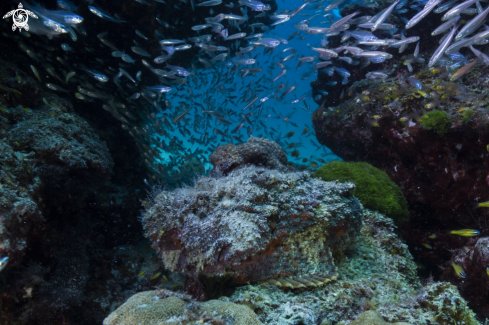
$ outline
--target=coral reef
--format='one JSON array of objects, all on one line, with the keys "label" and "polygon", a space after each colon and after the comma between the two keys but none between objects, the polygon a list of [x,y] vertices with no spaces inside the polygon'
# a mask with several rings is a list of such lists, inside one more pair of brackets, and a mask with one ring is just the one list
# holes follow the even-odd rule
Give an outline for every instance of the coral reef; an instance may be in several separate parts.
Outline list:
[{"label": "coral reef", "polygon": [[[0,323],[22,325],[60,324],[75,325],[100,323],[106,315],[138,290],[148,290],[157,283],[170,287],[180,280],[169,276],[165,282],[150,277],[161,270],[155,255],[136,248],[143,238],[137,218],[144,192],[136,189],[144,187],[137,149],[130,139],[106,112],[93,111],[90,105],[75,105],[49,91],[42,90],[42,86],[16,65],[2,61],[0,71],[0,258],[9,257],[7,266],[0,272]],[[137,277],[142,268],[148,272],[148,277]],[[74,111],[82,112],[83,118]]]},{"label": "coral reef", "polygon": [[[352,325],[386,325],[390,324],[397,325],[411,325],[411,324],[403,322],[389,323],[385,322],[383,319],[377,312],[373,311],[367,311],[363,313],[359,316],[359,317],[349,324]],[[343,322],[339,322],[338,325],[342,325],[345,323]]]},{"label": "coral reef", "polygon": [[162,191],[153,199],[153,203],[145,212],[142,219],[146,235],[152,242],[167,269],[187,275],[186,290],[200,299],[212,297],[218,294],[223,283],[230,289],[237,284],[269,280],[278,285],[294,287],[317,286],[337,277],[332,255],[339,256],[357,234],[362,224],[362,207],[352,193],[355,185],[348,183],[326,182],[315,178],[308,172],[286,172],[251,166],[233,170],[225,177],[200,177],[193,186],[170,191]]},{"label": "coral reef", "polygon": [[76,210],[76,202],[82,202],[88,193],[98,188],[109,178],[113,164],[106,146],[83,119],[72,113],[72,107],[52,95],[49,100],[57,106],[57,111],[52,107],[43,106],[32,109],[19,105],[9,107],[9,102],[15,102],[14,98],[4,97],[0,104],[9,108],[0,113],[2,128],[0,143],[2,154],[0,161],[1,170],[0,181],[0,191],[2,191],[0,213],[4,216],[0,221],[0,256],[9,255],[11,268],[17,263],[28,245],[28,237],[43,236],[40,232],[36,234],[31,233],[31,229],[40,224],[47,212],[46,206],[66,207],[73,214]]},{"label": "coral reef", "polygon": [[128,325],[141,324],[147,325],[170,324],[180,325],[181,324],[202,324],[200,323],[219,325],[223,324],[236,325],[258,325],[262,324],[252,310],[245,306],[219,300],[212,300],[201,303],[191,300],[184,295],[164,290],[149,291],[141,292],[131,297],[120,307],[106,318],[103,323],[105,325]]},{"label": "coral reef", "polygon": [[338,264],[338,280],[327,284],[326,288],[312,289],[297,291],[285,290],[266,284],[240,286],[230,298],[231,302],[248,305],[254,311],[263,323],[273,325],[316,324],[350,324],[367,310],[375,310],[387,322],[406,322],[412,324],[480,324],[473,313],[458,292],[456,287],[448,283],[432,282],[423,287],[416,274],[416,265],[406,246],[394,232],[395,225],[391,219],[377,212],[366,210],[360,235],[355,238],[354,243],[345,253],[343,261]]},{"label": "coral reef", "polygon": [[355,184],[355,189],[353,193],[360,201],[365,208],[378,211],[394,219],[399,223],[405,219],[409,213],[406,200],[398,186],[391,180],[387,174],[367,163],[361,162],[345,162],[335,161],[323,165],[320,169],[315,172],[314,176],[319,177],[325,181],[332,181],[337,180],[341,182],[350,182]]},{"label": "coral reef", "polygon": [[489,285],[489,237],[471,238],[463,247],[453,251],[452,262],[460,266],[467,275],[464,279],[459,278],[455,273],[450,263],[447,263],[443,269],[443,273],[442,277],[445,281],[449,281],[456,284],[463,296],[472,303],[472,307],[475,311],[484,315],[489,315],[489,306],[487,302],[487,298]]},{"label": "coral reef", "polygon": [[[419,72],[413,76],[421,83],[421,90],[409,84],[407,80],[412,74],[403,72],[382,82],[357,83],[351,86],[351,92],[345,92],[345,101],[339,105],[331,107],[324,105],[313,114],[313,122],[319,143],[329,147],[336,154],[346,161],[364,161],[384,171],[401,189],[408,202],[410,212],[409,221],[400,231],[413,249],[413,254],[425,268],[423,272],[426,277],[431,273],[438,280],[442,274],[441,265],[447,266],[452,259],[450,251],[464,246],[470,239],[447,234],[447,230],[471,228],[483,231],[486,227],[486,216],[483,209],[470,210],[471,203],[488,201],[489,168],[487,164],[489,137],[488,122],[489,93],[482,88],[488,81],[487,77],[488,67],[478,66],[456,82],[445,81],[440,69]],[[435,110],[449,114],[451,125],[445,134],[421,126],[429,119],[422,118]],[[433,249],[424,248],[421,243],[428,243]],[[436,240],[428,237],[433,234],[437,235]],[[476,306],[475,299],[466,296]]]},{"label": "coral reef", "polygon": [[[40,191],[40,178],[35,176],[32,168],[35,161],[32,154],[28,154],[16,153],[10,145],[5,142],[5,137],[1,137],[0,142],[0,242],[0,258],[9,256],[9,263],[4,272],[9,268],[20,262],[29,244],[28,239],[32,235],[39,232],[38,228],[44,219],[34,196]],[[4,122],[5,118],[0,115],[0,121]]]},{"label": "coral reef", "polygon": [[287,157],[285,151],[275,142],[267,139],[250,136],[247,142],[239,145],[229,144],[219,147],[211,154],[209,159],[214,168],[212,172],[215,175],[226,175],[234,169],[247,164],[262,165],[269,168],[280,170],[285,170],[287,163]]}]

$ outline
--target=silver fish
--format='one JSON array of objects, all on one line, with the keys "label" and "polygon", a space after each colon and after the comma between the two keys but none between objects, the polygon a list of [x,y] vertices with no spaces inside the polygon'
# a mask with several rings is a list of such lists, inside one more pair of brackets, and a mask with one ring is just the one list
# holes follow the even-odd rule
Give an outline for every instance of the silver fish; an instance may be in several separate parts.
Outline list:
[{"label": "silver fish", "polygon": [[324,11],[327,12],[332,10],[342,4],[345,0],[336,0],[332,2],[327,6],[325,7]]},{"label": "silver fish", "polygon": [[46,83],[46,86],[51,89],[55,91],[67,92],[69,91],[61,87],[51,83]]},{"label": "silver fish", "polygon": [[394,47],[399,46],[404,44],[408,44],[418,42],[420,38],[419,36],[412,36],[414,37],[410,37],[394,42],[389,44],[390,47]]},{"label": "silver fish", "polygon": [[92,6],[88,6],[89,10],[94,14],[99,17],[106,20],[119,23],[125,22],[125,21],[118,19],[114,17],[107,12],[99,8]]},{"label": "silver fish", "polygon": [[437,5],[444,0],[435,0],[429,5],[428,5],[419,12],[412,18],[408,22],[405,27],[407,30],[415,25],[420,21],[434,9],[436,5]]},{"label": "silver fish", "polygon": [[488,56],[480,51],[472,47],[474,46],[471,45],[469,46],[472,51],[477,57],[483,61],[485,65],[489,65],[489,56]]},{"label": "silver fish", "polygon": [[242,109],[243,111],[250,107],[251,106],[257,101],[258,101],[259,98],[258,95],[254,95],[256,96]]},{"label": "silver fish", "polygon": [[148,38],[142,34],[139,30],[137,30],[135,31],[136,35],[137,35],[142,38],[146,40],[148,40]]},{"label": "silver fish", "polygon": [[105,75],[95,70],[88,69],[84,69],[87,73],[97,80],[101,82],[105,82],[109,81],[109,78]]},{"label": "silver fish", "polygon": [[330,49],[318,48],[311,48],[312,50],[317,52],[321,54],[319,55],[323,55],[331,57],[338,57],[338,53]]},{"label": "silver fish", "polygon": [[10,257],[6,256],[0,259],[0,272],[4,270],[8,263],[9,258]]},{"label": "silver fish", "polygon": [[450,9],[458,0],[451,0],[441,5],[433,11],[436,13],[441,13],[446,11]]},{"label": "silver fish", "polygon": [[456,24],[456,22],[460,19],[460,15],[458,14],[452,18],[441,25],[434,30],[431,35],[434,36],[435,36],[444,32]]},{"label": "silver fish", "polygon": [[489,13],[489,5],[486,9],[477,16],[471,20],[472,21],[466,23],[456,36],[455,39],[457,41],[461,39],[465,36],[474,32],[482,24]]},{"label": "silver fish", "polygon": [[132,48],[131,46],[131,49],[133,52],[142,56],[149,57],[151,57],[151,55],[144,50],[138,47],[133,46]]},{"label": "silver fish", "polygon": [[456,6],[451,9],[442,17],[442,21],[446,21],[446,20],[450,19],[459,14],[465,9],[469,7],[479,0],[468,0]]},{"label": "silver fish", "polygon": [[238,59],[234,59],[232,60],[238,64],[247,65],[251,64],[255,64],[256,60],[254,59],[244,58],[240,59],[242,58]]},{"label": "silver fish", "polygon": [[385,11],[375,22],[371,29],[372,32],[376,30],[377,30],[378,26],[383,23],[386,19],[392,12],[397,5],[399,4],[400,0],[397,0],[393,2]]},{"label": "silver fish", "polygon": [[207,1],[200,3],[196,5],[197,7],[206,6],[214,6],[218,5],[222,3],[222,0],[211,0]]},{"label": "silver fish", "polygon": [[433,67],[437,61],[441,58],[451,42],[456,31],[458,27],[458,25],[454,26],[452,30],[443,42],[434,53],[430,60],[429,59],[428,67]]},{"label": "silver fish", "polygon": [[342,25],[350,21],[352,18],[360,13],[360,11],[357,11],[353,13],[344,17],[343,17],[337,21],[333,23],[330,27],[330,28],[334,28]]},{"label": "silver fish", "polygon": [[245,37],[247,34],[243,32],[244,33],[237,33],[229,36],[224,39],[224,40],[228,41],[226,40],[233,40]]},{"label": "silver fish", "polygon": [[176,39],[165,39],[160,41],[159,40],[160,45],[171,45],[185,43],[185,41]]}]

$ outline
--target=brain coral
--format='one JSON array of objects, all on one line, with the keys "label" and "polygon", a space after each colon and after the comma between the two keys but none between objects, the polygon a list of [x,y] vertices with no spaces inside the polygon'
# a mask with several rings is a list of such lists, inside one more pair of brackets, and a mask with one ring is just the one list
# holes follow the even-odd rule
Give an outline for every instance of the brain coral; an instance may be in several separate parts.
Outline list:
[{"label": "brain coral", "polygon": [[285,151],[275,142],[267,139],[250,136],[247,142],[239,145],[229,144],[218,147],[210,156],[210,163],[214,166],[213,175],[225,175],[234,169],[246,164],[261,165],[273,169],[284,170],[287,163],[287,157]]},{"label": "brain coral", "polygon": [[336,277],[336,271],[331,252],[348,246],[351,240],[358,234],[362,224],[363,211],[361,205],[353,195],[354,185],[349,183],[326,182],[315,178],[308,172],[284,172],[251,165],[231,171],[227,176],[218,178],[210,177],[200,177],[193,187],[182,188],[172,191],[163,191],[154,198],[154,203],[143,215],[143,223],[146,235],[151,240],[165,267],[173,271],[185,273],[188,279],[186,284],[188,292],[203,298],[207,295],[198,283],[208,283],[207,288],[214,287],[216,282],[225,280],[229,283],[243,284],[249,281],[268,281],[274,285],[294,288],[320,285]]},{"label": "brain coral", "polygon": [[162,290],[164,295],[160,295],[161,291],[156,290],[138,293],[131,297],[121,306],[107,317],[102,324],[107,325],[133,325],[137,324],[146,325],[175,324],[173,325],[194,324],[218,324],[241,325],[260,325],[262,324],[254,313],[249,307],[219,300],[212,300],[202,303],[195,302],[178,296],[184,296],[175,293],[171,296],[167,296],[166,290]]}]

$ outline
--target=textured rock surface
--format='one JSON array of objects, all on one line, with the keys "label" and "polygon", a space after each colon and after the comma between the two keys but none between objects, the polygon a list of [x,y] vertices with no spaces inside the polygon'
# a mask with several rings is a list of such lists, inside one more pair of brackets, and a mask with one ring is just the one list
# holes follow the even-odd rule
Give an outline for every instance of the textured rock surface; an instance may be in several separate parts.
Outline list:
[{"label": "textured rock surface", "polygon": [[456,275],[452,266],[447,266],[443,268],[443,272],[442,279],[456,284],[463,296],[468,300],[472,302],[475,310],[481,311],[483,315],[489,315],[488,293],[489,283],[489,237],[483,237],[479,238],[471,238],[463,247],[453,251],[452,262],[462,267],[466,275],[466,279],[461,279]]},{"label": "textured rock surface", "polygon": [[[319,142],[329,147],[336,154],[346,161],[360,161],[367,162],[387,173],[392,180],[402,189],[410,207],[412,221],[421,221],[423,226],[417,228],[427,231],[425,222],[428,218],[437,226],[441,221],[448,229],[461,226],[455,219],[469,219],[465,205],[467,201],[485,200],[485,191],[488,185],[489,170],[485,163],[489,155],[486,147],[489,142],[487,111],[489,100],[488,94],[473,92],[470,87],[451,83],[443,83],[436,79],[436,75],[420,72],[416,77],[420,79],[425,92],[435,92],[446,99],[437,101],[432,97],[425,98],[417,93],[415,87],[409,87],[405,78],[401,77],[378,84],[359,85],[355,90],[358,95],[346,100],[338,107],[322,107],[313,113],[313,122]],[[422,122],[433,106],[449,115],[452,125],[445,134],[425,129]],[[484,221],[482,211],[475,211],[475,216]]]},{"label": "textured rock surface", "polygon": [[[143,255],[142,244],[148,248],[147,242],[139,243],[143,238],[137,218],[141,204],[137,189],[144,187],[138,150],[127,134],[97,107],[88,106],[83,102],[77,102],[84,117],[76,113],[71,102],[49,91],[34,79],[28,64],[19,61],[18,66],[2,61],[0,65],[0,258],[9,257],[8,264],[0,273],[0,323],[20,325],[62,324],[71,325],[100,324],[106,315],[138,290],[149,290],[157,282],[150,277],[161,270],[156,256]],[[143,269],[150,275],[137,277]],[[170,278],[168,287],[178,282]],[[6,44],[2,43],[0,47],[6,49]]]},{"label": "textured rock surface", "polygon": [[285,171],[287,163],[287,157],[285,151],[275,142],[267,139],[250,136],[247,142],[239,145],[229,144],[219,147],[211,154],[209,159],[214,168],[212,172],[215,175],[226,175],[231,171],[239,167],[247,164],[260,165],[270,168]]},{"label": "textured rock surface", "polygon": [[[34,110],[20,107],[10,108],[8,113],[3,112],[0,118],[3,122],[4,137],[0,138],[0,149],[2,153],[0,159],[0,199],[3,204],[0,205],[0,214],[4,217],[0,218],[0,257],[7,255],[11,256],[10,266],[14,265],[27,246],[27,237],[38,237],[34,233],[30,233],[31,229],[43,219],[41,211],[48,205],[60,208],[69,201],[71,207],[76,207],[74,201],[82,202],[88,193],[100,186],[111,174],[113,163],[106,145],[102,142],[88,123],[75,114],[66,112],[56,113],[45,107]],[[62,111],[71,109],[61,106]]]},{"label": "textured rock surface", "polygon": [[427,283],[423,288],[416,273],[417,267],[407,247],[394,232],[395,226],[392,220],[376,212],[365,210],[364,223],[360,235],[356,237],[351,248],[345,251],[343,257],[338,264],[338,280],[321,288],[299,291],[284,290],[272,285],[250,285],[239,287],[229,301],[247,305],[255,312],[264,324],[274,325],[318,324],[327,325],[336,324],[341,321],[345,324],[349,324],[367,310],[376,310],[386,322],[406,322],[412,324],[473,324],[479,324],[474,315],[458,292],[456,287],[446,282]]},{"label": "textured rock surface", "polygon": [[144,214],[142,220],[146,234],[161,257],[164,266],[172,271],[185,273],[188,277],[187,290],[200,298],[204,297],[202,289],[192,281],[208,282],[208,288],[214,288],[212,281],[229,281],[229,285],[306,275],[313,273],[326,278],[335,278],[336,272],[331,253],[336,254],[347,248],[361,228],[363,211],[360,203],[351,195],[355,186],[350,183],[340,184],[315,179],[309,172],[283,172],[252,166],[235,170],[222,178],[200,177],[193,187],[181,188],[171,192],[163,191],[156,196],[152,205]]},{"label": "textured rock surface", "polygon": [[262,324],[252,310],[245,306],[218,300],[212,300],[202,303],[200,303],[187,299],[181,295],[166,291],[164,296],[173,295],[168,297],[162,297],[159,290],[142,292],[133,296],[125,303],[106,318],[103,323],[105,325],[149,325],[172,324],[176,325],[185,324],[206,324],[247,325],[260,325]]},{"label": "textured rock surface", "polygon": [[350,323],[350,325],[386,325],[390,324],[395,325],[411,325],[411,324],[403,322],[389,323],[383,320],[383,319],[377,312],[373,311],[367,311],[363,313],[356,319],[356,320]]},{"label": "textured rock surface", "polygon": [[[410,74],[401,74],[377,84],[371,82],[352,85],[352,96],[336,107],[321,107],[312,116],[318,141],[327,146],[336,154],[346,161],[361,161],[369,163],[385,172],[401,189],[408,202],[410,212],[409,223],[403,226],[402,233],[412,248],[413,255],[427,268],[423,275],[427,277],[431,273],[437,279],[441,279],[443,271],[439,266],[450,269],[452,257],[449,252],[462,247],[470,240],[447,234],[447,230],[469,228],[481,230],[486,229],[487,212],[483,209],[471,210],[471,203],[488,201],[487,190],[489,182],[488,152],[489,136],[488,120],[489,93],[482,88],[489,82],[487,66],[481,65],[473,69],[456,83],[443,81],[440,74],[423,71],[416,74],[422,85],[422,91],[431,95],[424,97],[406,80]],[[434,109],[445,112],[450,117],[450,127],[443,133],[446,120],[429,114]],[[423,126],[427,120],[435,118],[443,125],[438,128],[428,123],[430,131]],[[477,301],[467,295],[477,311]],[[481,283],[485,291],[489,290],[489,283]],[[421,243],[428,243],[433,249],[424,248]],[[436,233],[437,239],[433,240],[428,237]],[[488,299],[485,293],[479,300]],[[488,311],[483,316],[489,317]]]}]

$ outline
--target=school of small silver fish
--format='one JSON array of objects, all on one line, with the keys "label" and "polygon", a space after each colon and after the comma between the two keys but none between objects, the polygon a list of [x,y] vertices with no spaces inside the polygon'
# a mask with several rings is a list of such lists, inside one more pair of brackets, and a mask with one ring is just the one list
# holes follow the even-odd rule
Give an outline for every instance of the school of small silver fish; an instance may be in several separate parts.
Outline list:
[{"label": "school of small silver fish", "polygon": [[[289,142],[292,136],[315,137],[312,125],[298,125],[292,116],[313,111],[307,101],[312,97],[312,91],[297,93],[299,81],[286,78],[288,71],[302,69],[304,82],[313,74],[340,75],[342,86],[350,83],[351,70],[382,63],[406,51],[413,53],[403,62],[410,71],[442,66],[450,76],[450,80],[456,80],[478,63],[489,64],[489,57],[476,47],[489,43],[489,27],[485,25],[489,11],[476,0],[397,0],[381,5],[367,0],[356,4],[379,11],[373,16],[364,16],[360,10],[343,17],[338,15],[338,10],[347,0],[321,1],[307,1],[293,8],[271,12],[272,4],[254,0],[210,0],[201,2],[194,0],[136,0],[140,6],[161,6],[161,10],[208,13],[208,17],[192,26],[172,25],[153,15],[159,26],[151,35],[140,31],[145,29],[135,21],[129,22],[134,30],[133,35],[112,35],[104,30],[104,24],[130,24],[123,16],[105,10],[90,1],[76,5],[66,0],[57,0],[58,10],[47,10],[40,5],[25,4],[25,8],[34,12],[39,18],[29,20],[30,29],[17,34],[4,32],[4,36],[15,38],[21,49],[30,57],[29,64],[35,77],[49,89],[99,106],[113,115],[137,142],[150,172],[148,186],[162,180],[169,182],[185,177],[188,173],[181,168],[185,162],[208,164],[207,156],[221,143],[244,142],[249,135],[271,138],[287,150],[289,158],[296,162],[308,162],[308,168],[317,168],[331,152],[312,138],[307,142]],[[410,29],[424,19],[433,19],[434,13],[443,15],[439,25],[430,35],[409,35]],[[419,44],[421,37],[430,37],[440,45],[434,53],[424,53]],[[187,50],[197,52],[184,67],[170,64]],[[366,73],[368,79],[387,79],[394,71],[377,70]],[[300,159],[298,148],[311,145],[318,156]],[[291,24],[296,30],[290,35],[280,36],[274,32],[282,24]],[[74,47],[75,43],[83,42],[82,38],[99,39],[97,46]],[[329,94],[323,90],[312,98],[315,103],[323,105]],[[328,37],[341,35],[341,46],[328,48]],[[46,39],[62,39],[61,49],[42,42]],[[195,36],[180,40],[181,29],[191,30]],[[92,24],[99,34],[90,36],[85,30],[86,24]],[[82,17],[76,13],[83,5],[93,15]],[[287,44],[293,39],[304,41],[304,46],[292,47]],[[147,42],[156,40],[159,44],[158,51],[150,50]],[[306,43],[306,35],[315,35],[315,44]],[[408,80],[416,88],[421,83],[413,77]],[[110,54],[111,59],[100,59],[102,51]],[[276,118],[284,122],[276,127]],[[307,51],[316,53],[308,56],[302,53]],[[393,21],[404,21],[403,27]],[[336,85],[338,81],[331,81],[329,85]]]}]

